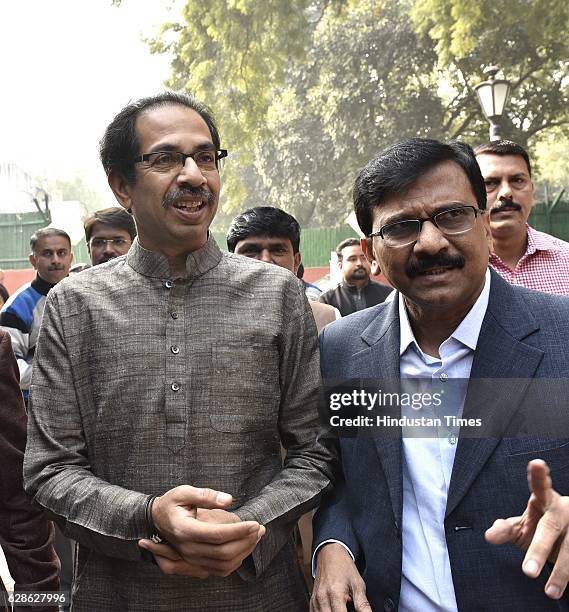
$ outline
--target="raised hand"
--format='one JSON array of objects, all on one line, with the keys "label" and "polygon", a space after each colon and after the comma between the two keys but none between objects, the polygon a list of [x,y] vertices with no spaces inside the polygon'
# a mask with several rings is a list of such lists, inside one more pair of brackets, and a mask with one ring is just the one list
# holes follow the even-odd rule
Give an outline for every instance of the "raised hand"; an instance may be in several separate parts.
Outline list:
[{"label": "raised hand", "polygon": [[522,565],[523,572],[532,579],[539,575],[547,561],[555,564],[545,588],[546,595],[554,600],[562,597],[569,581],[569,543],[567,533],[569,522],[569,497],[561,495],[553,489],[549,468],[543,460],[537,459],[528,463],[528,482],[530,497],[524,513],[520,516],[498,519],[485,534],[486,540],[493,544],[513,543],[527,551]]}]

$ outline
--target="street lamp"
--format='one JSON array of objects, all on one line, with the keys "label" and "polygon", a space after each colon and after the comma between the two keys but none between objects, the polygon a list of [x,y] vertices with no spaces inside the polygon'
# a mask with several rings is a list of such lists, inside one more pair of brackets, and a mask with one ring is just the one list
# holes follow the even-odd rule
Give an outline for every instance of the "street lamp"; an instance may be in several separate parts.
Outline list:
[{"label": "street lamp", "polygon": [[496,141],[502,139],[500,120],[503,114],[509,92],[510,86],[508,80],[495,79],[495,76],[499,69],[497,66],[489,66],[483,71],[488,76],[488,80],[481,83],[474,87],[481,107],[483,112],[490,124],[490,141]]}]

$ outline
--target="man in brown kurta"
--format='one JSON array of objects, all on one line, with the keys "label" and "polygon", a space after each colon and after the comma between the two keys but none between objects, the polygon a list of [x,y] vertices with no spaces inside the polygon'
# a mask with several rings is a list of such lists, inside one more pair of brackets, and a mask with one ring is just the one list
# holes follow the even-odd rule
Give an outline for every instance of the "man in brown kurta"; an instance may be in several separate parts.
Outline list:
[{"label": "man in brown kurta", "polygon": [[[316,328],[301,285],[286,270],[259,270],[259,263],[221,252],[208,230],[216,210],[220,187],[217,161],[225,155],[208,111],[188,97],[169,93],[126,106],[108,129],[102,143],[102,159],[118,202],[133,213],[139,234],[128,254],[83,272],[59,285],[47,302],[32,386],[31,415],[25,472],[28,490],[80,544],[73,597],[74,610],[119,610],[303,611],[308,607],[302,576],[296,559],[292,531],[298,517],[316,504],[331,480],[332,454],[320,438],[317,413],[319,374]],[[282,465],[280,443],[288,450]]]}]

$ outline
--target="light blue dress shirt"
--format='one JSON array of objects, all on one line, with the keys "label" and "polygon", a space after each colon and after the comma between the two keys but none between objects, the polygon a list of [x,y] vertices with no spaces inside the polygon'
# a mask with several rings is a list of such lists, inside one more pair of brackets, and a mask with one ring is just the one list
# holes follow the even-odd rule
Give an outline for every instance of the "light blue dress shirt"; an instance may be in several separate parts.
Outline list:
[{"label": "light blue dress shirt", "polygon": [[[403,429],[403,502],[402,539],[403,545],[402,576],[399,612],[455,612],[457,607],[444,528],[444,519],[448,493],[458,438],[458,430],[439,431],[438,437],[420,438],[407,436]],[[453,333],[439,347],[440,359],[426,354],[419,348],[411,328],[402,296],[399,294],[400,347],[400,378],[417,378],[437,380],[441,389],[449,379],[468,379],[483,319],[487,309],[490,286],[490,275],[487,271],[483,290],[470,311]],[[466,385],[453,386],[452,405],[445,405],[445,414],[461,417],[464,405]]]},{"label": "light blue dress shirt", "polygon": [[[400,612],[457,612],[457,607],[444,528],[444,519],[448,493],[458,438],[458,429],[443,428],[437,437],[413,437],[413,431],[403,429],[402,449],[403,459],[402,577],[399,608]],[[439,347],[440,359],[423,353],[416,341],[410,325],[403,297],[399,293],[400,348],[400,377],[405,378],[437,380],[439,388],[444,388],[444,383],[450,379],[468,379],[483,319],[487,310],[491,278],[487,270],[483,290],[470,311],[451,335]],[[445,414],[461,417],[464,405],[466,385],[453,386],[452,405],[444,405]],[[327,543],[335,542],[345,547],[354,559],[353,554],[343,542],[329,540],[318,546],[313,557],[313,575],[316,569],[316,559],[319,548]]]}]

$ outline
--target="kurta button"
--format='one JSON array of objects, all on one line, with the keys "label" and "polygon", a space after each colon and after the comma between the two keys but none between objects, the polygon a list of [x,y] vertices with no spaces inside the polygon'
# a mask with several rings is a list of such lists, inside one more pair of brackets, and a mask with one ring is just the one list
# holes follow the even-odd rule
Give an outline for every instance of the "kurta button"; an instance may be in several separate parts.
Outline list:
[{"label": "kurta button", "polygon": [[171,316],[173,319],[178,319],[179,316],[177,312],[173,312],[172,311]]},{"label": "kurta button", "polygon": [[441,381],[443,381],[444,382],[448,380],[448,374],[446,372],[442,372],[439,377]]},{"label": "kurta button", "polygon": [[174,285],[173,281],[169,280],[166,280],[164,283],[164,287],[168,289],[171,289]]},{"label": "kurta button", "polygon": [[177,382],[175,382],[171,384],[171,389],[175,392],[179,391],[180,389],[180,384]]},{"label": "kurta button", "polygon": [[177,345],[172,345],[170,348],[171,352],[176,355],[181,351]]}]

